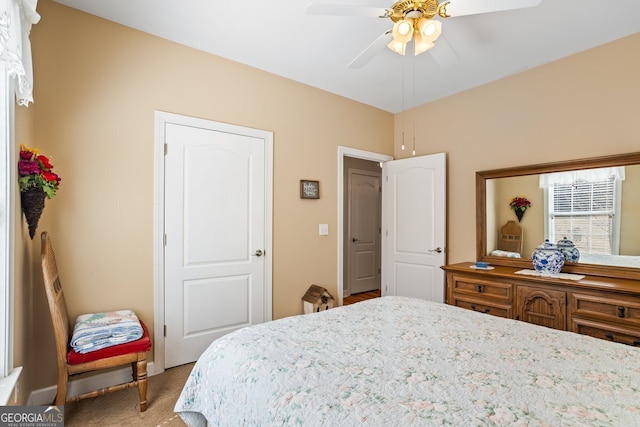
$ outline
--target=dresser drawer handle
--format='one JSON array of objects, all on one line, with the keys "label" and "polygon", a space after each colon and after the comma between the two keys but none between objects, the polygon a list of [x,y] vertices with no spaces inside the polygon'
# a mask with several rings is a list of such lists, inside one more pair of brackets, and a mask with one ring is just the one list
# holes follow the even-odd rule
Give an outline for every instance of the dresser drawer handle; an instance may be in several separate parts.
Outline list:
[{"label": "dresser drawer handle", "polygon": [[477,312],[488,313],[490,312],[490,308],[488,307],[481,311],[481,310],[476,309],[476,305],[475,304],[471,304],[471,306],[470,306],[472,310]]},{"label": "dresser drawer handle", "polygon": [[482,293],[483,291],[483,285],[481,284],[477,284],[477,291],[478,293]]},{"label": "dresser drawer handle", "polygon": [[625,307],[623,306],[619,306],[617,307],[618,313],[618,317],[623,318],[625,317]]},{"label": "dresser drawer handle", "polygon": [[606,336],[605,337],[610,340],[613,341],[614,339],[614,338],[613,334],[609,333],[608,333],[604,335]]}]

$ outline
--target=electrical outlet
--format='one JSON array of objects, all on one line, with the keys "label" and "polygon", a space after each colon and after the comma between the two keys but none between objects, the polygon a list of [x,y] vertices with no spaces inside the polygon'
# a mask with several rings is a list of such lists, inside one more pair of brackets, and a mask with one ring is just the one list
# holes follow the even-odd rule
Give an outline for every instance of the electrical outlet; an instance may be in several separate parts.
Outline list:
[{"label": "electrical outlet", "polygon": [[329,234],[329,229],[328,224],[319,224],[319,235],[324,236],[325,236]]}]

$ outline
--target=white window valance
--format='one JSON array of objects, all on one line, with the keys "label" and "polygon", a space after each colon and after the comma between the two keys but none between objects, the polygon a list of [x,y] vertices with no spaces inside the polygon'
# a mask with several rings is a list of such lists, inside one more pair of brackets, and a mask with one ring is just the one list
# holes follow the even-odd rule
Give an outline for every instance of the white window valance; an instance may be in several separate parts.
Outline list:
[{"label": "white window valance", "polygon": [[37,23],[40,19],[40,15],[36,12],[37,0],[0,0],[0,60],[6,61],[6,68],[9,76],[15,80],[16,100],[19,105],[28,106],[29,102],[33,102],[33,78],[31,48],[29,37],[32,25]]},{"label": "white window valance", "polygon": [[623,167],[615,167],[591,169],[553,173],[543,174],[540,176],[539,183],[540,188],[547,188],[554,185],[560,185],[573,184],[579,182],[594,182],[605,181],[611,178],[622,181],[625,181],[625,168]]}]

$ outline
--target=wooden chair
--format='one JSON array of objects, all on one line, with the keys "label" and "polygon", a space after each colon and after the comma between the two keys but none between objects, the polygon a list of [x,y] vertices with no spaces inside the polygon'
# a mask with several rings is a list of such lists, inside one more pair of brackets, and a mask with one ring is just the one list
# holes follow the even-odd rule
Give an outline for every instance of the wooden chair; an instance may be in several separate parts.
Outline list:
[{"label": "wooden chair", "polygon": [[[143,336],[138,340],[131,342],[117,345],[83,354],[75,352],[70,345],[70,334],[73,330],[70,326],[66,304],[59,277],[54,253],[50,238],[47,232],[42,232],[41,237],[41,259],[44,283],[52,321],[56,348],[58,377],[57,382],[57,393],[55,399],[55,405],[62,405],[66,403],[97,396],[110,392],[137,386],[139,395],[140,413],[147,410],[147,367],[146,354],[151,348],[151,341],[146,326],[141,322],[143,329]],[[116,385],[99,390],[72,397],[67,397],[67,390],[68,380],[70,376],[82,373],[121,366],[129,364],[132,368],[133,376],[132,380],[124,384]]]},{"label": "wooden chair", "polygon": [[498,246],[500,250],[522,254],[523,246],[523,229],[513,220],[509,220],[500,230]]}]

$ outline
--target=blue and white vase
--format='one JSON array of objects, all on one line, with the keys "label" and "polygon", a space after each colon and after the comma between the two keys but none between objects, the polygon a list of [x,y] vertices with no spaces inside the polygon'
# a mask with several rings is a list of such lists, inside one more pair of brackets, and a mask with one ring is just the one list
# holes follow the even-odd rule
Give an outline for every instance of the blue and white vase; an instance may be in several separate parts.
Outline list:
[{"label": "blue and white vase", "polygon": [[558,246],[546,239],[544,243],[538,246],[532,255],[532,260],[534,269],[544,274],[554,274],[559,273],[564,264],[565,260],[564,254],[559,250]]},{"label": "blue and white vase", "polygon": [[575,246],[573,242],[565,237],[563,239],[558,241],[557,244],[558,249],[562,252],[565,258],[565,262],[578,262],[580,258],[580,251]]}]

